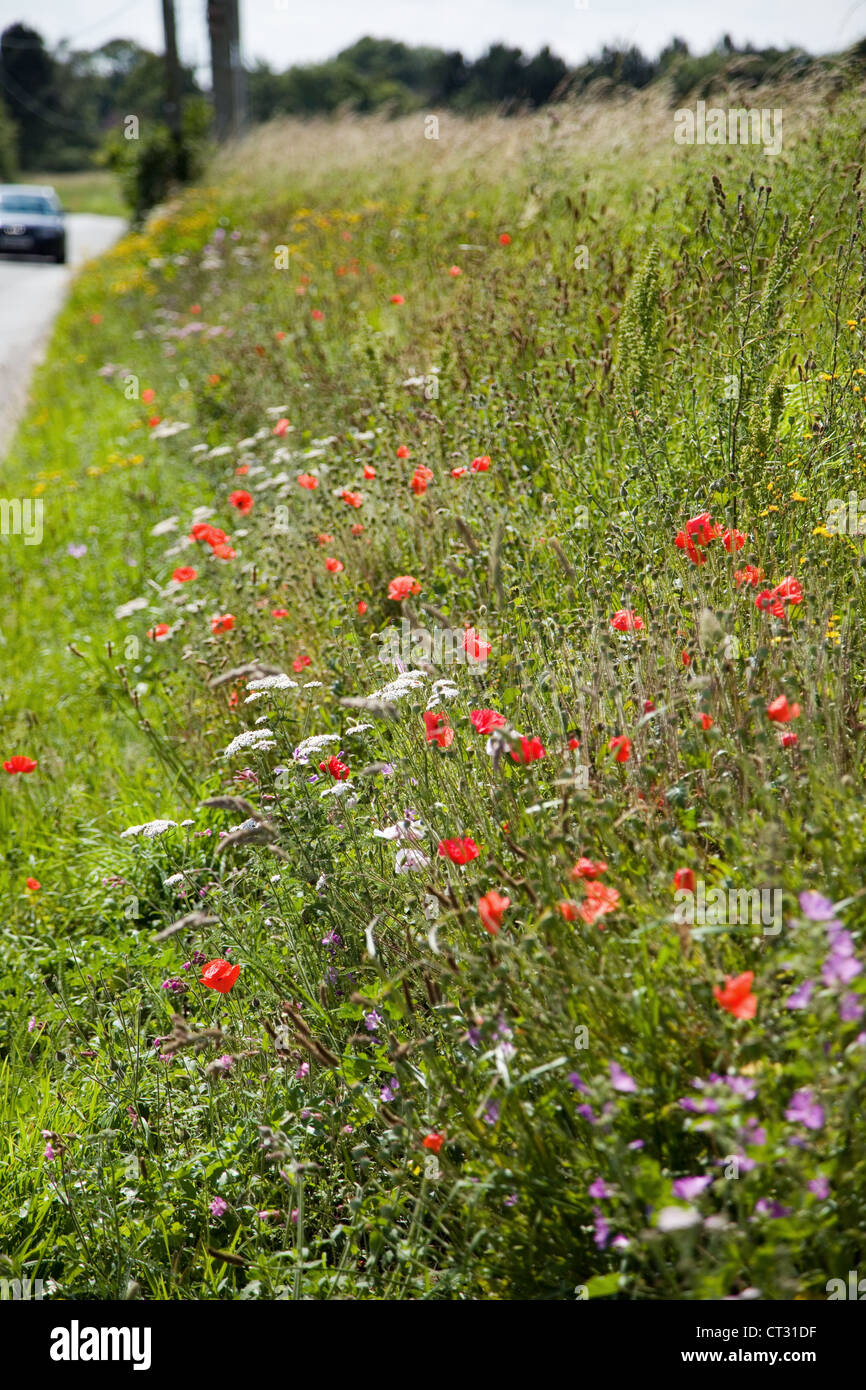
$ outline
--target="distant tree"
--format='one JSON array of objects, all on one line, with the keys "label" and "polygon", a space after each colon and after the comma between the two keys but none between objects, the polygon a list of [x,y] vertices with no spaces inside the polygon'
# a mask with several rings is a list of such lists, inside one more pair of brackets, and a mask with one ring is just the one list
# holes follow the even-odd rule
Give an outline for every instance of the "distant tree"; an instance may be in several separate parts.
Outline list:
[{"label": "distant tree", "polygon": [[534,106],[539,106],[547,102],[568,73],[567,64],[551,52],[548,46],[544,46],[535,57],[527,63],[523,74],[526,94]]},{"label": "distant tree", "polygon": [[57,125],[50,120],[57,105],[56,70],[54,60],[45,48],[42,38],[36,31],[20,22],[6,28],[0,38],[0,83],[8,110],[17,127],[20,162],[26,170],[44,167],[56,138]]},{"label": "distant tree", "polygon": [[17,156],[17,135],[16,128],[1,96],[0,99],[0,181],[12,181],[16,178],[18,165]]}]

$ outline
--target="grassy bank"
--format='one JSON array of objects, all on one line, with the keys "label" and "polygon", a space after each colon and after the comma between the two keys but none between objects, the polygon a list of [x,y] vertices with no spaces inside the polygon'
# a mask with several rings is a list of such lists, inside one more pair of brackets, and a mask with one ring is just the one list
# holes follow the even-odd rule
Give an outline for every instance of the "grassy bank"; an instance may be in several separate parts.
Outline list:
[{"label": "grassy bank", "polygon": [[[22,755],[37,768],[3,775],[3,1081],[10,1147],[0,1183],[0,1247],[13,1273],[53,1279],[66,1296],[173,1298],[626,1298],[823,1297],[826,1281],[856,1267],[864,1192],[861,937],[864,920],[862,542],[830,505],[862,487],[863,329],[859,95],[799,102],[777,158],[754,146],[677,147],[659,99],[562,117],[424,125],[423,119],[277,125],[229,156],[192,192],[78,278],[4,472],[7,494],[44,502],[42,544],[3,536],[3,762]],[[201,966],[217,960],[227,992],[208,987]]]}]

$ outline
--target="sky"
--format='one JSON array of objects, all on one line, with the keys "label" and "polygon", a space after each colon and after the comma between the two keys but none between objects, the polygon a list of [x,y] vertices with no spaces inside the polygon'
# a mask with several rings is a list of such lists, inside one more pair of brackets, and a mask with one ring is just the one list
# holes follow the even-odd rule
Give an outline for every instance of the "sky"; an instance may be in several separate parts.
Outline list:
[{"label": "sky", "polygon": [[[759,46],[801,46],[814,53],[838,51],[866,35],[866,0],[727,0],[723,6],[710,0],[359,0],[241,0],[242,47],[247,63],[262,57],[279,71],[292,64],[326,59],[366,34],[462,51],[466,57],[476,57],[493,42],[503,41],[533,53],[546,44],[572,65],[617,41],[634,43],[652,57],[674,35],[685,38],[694,52],[706,51],[727,31],[737,43],[750,41]],[[20,20],[38,29],[50,47],[67,38],[75,48],[93,48],[115,37],[128,37],[161,51],[162,9],[160,0],[0,0],[0,28]],[[208,60],[206,0],[175,0],[182,58],[206,75]]]}]

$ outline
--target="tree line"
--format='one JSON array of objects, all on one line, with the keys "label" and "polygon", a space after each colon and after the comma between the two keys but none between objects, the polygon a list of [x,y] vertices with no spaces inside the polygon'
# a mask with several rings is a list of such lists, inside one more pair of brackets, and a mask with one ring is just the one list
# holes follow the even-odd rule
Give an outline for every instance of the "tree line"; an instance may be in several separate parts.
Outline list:
[{"label": "tree line", "polygon": [[[701,96],[731,80],[753,85],[778,78],[800,77],[829,59],[815,59],[801,50],[737,46],[725,35],[709,54],[694,55],[682,39],[673,39],[656,58],[649,58],[634,46],[605,46],[599,55],[573,68],[544,45],[534,56],[499,42],[473,61],[460,52],[366,36],[324,63],[292,66],[281,72],[261,60],[247,70],[249,119],[259,123],[281,115],[312,115],[342,111],[399,113],[443,106],[468,113],[493,107],[506,112],[536,108],[593,90],[640,89],[664,78],[676,101],[691,92]],[[116,144],[123,119],[134,114],[144,129],[163,126],[164,96],[163,56],[120,37],[93,49],[74,49],[64,41],[51,52],[38,32],[24,23],[15,23],[0,35],[0,178],[12,178],[17,170],[56,172],[88,168]],[[201,109],[206,99],[191,68],[183,68],[184,95]],[[862,66],[864,44],[846,55]]]}]

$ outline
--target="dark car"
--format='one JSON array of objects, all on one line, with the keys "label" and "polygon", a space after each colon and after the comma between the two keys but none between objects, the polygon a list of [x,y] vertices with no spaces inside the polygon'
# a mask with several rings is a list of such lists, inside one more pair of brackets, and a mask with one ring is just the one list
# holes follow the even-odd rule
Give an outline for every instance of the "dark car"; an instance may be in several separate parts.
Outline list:
[{"label": "dark car", "polygon": [[0,185],[0,254],[13,253],[49,256],[57,263],[66,263],[66,234],[63,209],[53,188],[44,186],[18,185]]}]

